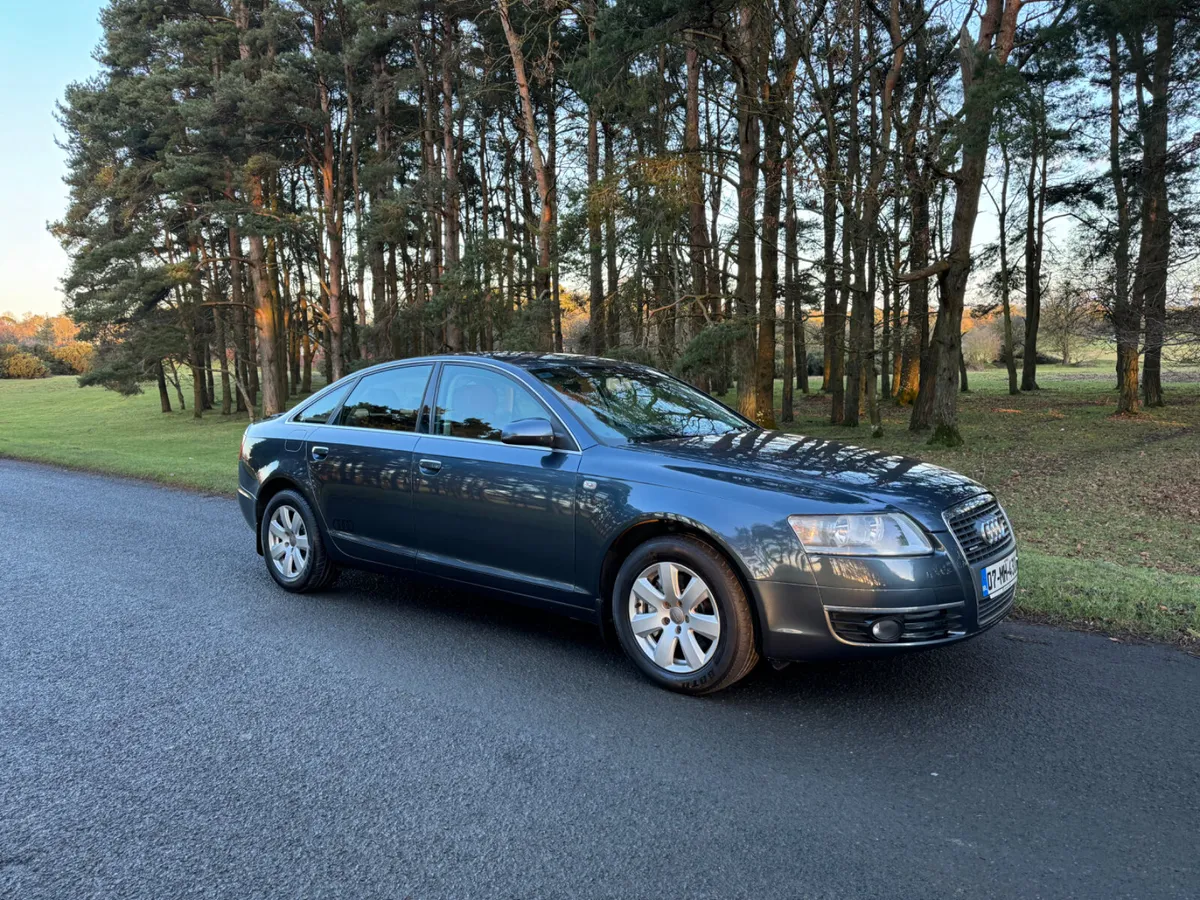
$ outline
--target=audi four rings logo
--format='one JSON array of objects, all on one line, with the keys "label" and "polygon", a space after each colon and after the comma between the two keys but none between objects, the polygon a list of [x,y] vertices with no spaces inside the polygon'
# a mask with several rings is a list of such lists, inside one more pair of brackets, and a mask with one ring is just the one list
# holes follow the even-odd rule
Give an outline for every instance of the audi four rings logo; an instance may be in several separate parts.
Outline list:
[{"label": "audi four rings logo", "polygon": [[976,529],[979,536],[986,544],[996,544],[1006,536],[1006,526],[1002,518],[998,514],[979,521],[976,525]]}]

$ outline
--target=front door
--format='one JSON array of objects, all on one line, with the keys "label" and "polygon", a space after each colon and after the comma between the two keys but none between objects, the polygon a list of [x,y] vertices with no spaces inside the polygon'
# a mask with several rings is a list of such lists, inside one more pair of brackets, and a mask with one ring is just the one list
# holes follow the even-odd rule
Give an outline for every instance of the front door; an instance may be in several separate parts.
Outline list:
[{"label": "front door", "polygon": [[501,444],[501,430],[511,421],[534,417],[553,418],[550,412],[523,384],[497,369],[466,363],[446,363],[441,369],[431,435],[420,437],[414,456],[414,515],[421,524],[419,539],[420,567],[437,574],[521,594],[580,605],[590,601],[575,590],[574,555],[576,476],[581,456],[570,450]]},{"label": "front door", "polygon": [[360,378],[342,406],[335,425],[314,429],[308,436],[310,475],[328,534],[342,552],[359,559],[401,566],[410,565],[415,555],[417,528],[413,518],[411,480],[413,451],[419,438],[417,428],[425,390],[433,367],[430,363],[392,367]]}]

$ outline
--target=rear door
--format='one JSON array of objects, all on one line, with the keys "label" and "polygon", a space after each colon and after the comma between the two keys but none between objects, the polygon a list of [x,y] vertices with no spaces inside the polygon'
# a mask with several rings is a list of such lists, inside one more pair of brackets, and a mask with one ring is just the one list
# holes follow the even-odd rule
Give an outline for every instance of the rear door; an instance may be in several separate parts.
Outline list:
[{"label": "rear door", "polygon": [[420,415],[433,364],[423,363],[393,367],[362,376],[345,399],[334,423],[313,430],[308,437],[310,475],[320,511],[331,539],[343,553],[359,559],[404,567],[411,564],[416,551],[416,528],[413,521],[411,471]]},{"label": "rear door", "polygon": [[421,524],[418,540],[421,567],[436,574],[536,597],[575,604],[588,602],[576,591],[574,559],[576,480],[581,455],[568,444],[570,437],[563,429],[561,449],[502,444],[500,431],[511,421],[533,417],[555,418],[524,384],[497,369],[473,363],[443,363],[434,406],[432,434],[420,438],[415,456],[414,483],[414,516]]}]

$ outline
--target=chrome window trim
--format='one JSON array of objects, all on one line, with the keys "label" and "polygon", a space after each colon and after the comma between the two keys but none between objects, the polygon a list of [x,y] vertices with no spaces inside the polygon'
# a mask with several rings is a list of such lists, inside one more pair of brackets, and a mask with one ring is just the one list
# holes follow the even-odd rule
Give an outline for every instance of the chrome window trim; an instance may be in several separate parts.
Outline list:
[{"label": "chrome window trim", "polygon": [[510,448],[537,451],[543,453],[560,453],[581,455],[583,451],[551,447],[550,448],[533,445],[507,444],[501,441],[479,438],[471,438],[459,436],[443,435],[431,433],[419,433],[418,437],[429,438],[435,438],[439,440],[461,441],[494,446],[498,445]]},{"label": "chrome window trim", "polygon": [[410,435],[414,437],[424,437],[429,435],[419,431],[403,431],[394,429],[371,428],[363,426],[352,426],[336,424],[320,423],[313,423],[305,426],[312,428],[316,428],[337,429],[355,433],[372,432],[376,432],[385,434],[406,435]]}]

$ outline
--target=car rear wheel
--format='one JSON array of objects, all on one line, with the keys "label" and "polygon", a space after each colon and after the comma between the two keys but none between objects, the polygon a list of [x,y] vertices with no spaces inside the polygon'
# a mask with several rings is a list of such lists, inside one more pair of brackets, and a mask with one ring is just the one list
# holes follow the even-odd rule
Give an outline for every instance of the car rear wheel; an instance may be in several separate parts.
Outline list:
[{"label": "car rear wheel", "polygon": [[329,586],[337,576],[337,569],[326,553],[311,507],[299,493],[286,489],[272,497],[264,511],[260,524],[263,553],[269,575],[283,588],[296,593],[318,590]]},{"label": "car rear wheel", "polygon": [[623,648],[642,672],[662,687],[689,694],[710,694],[733,684],[749,673],[759,659],[755,646],[754,623],[748,598],[727,560],[711,546],[694,538],[683,536],[663,536],[640,545],[626,559],[617,576],[612,603],[614,625]]}]

